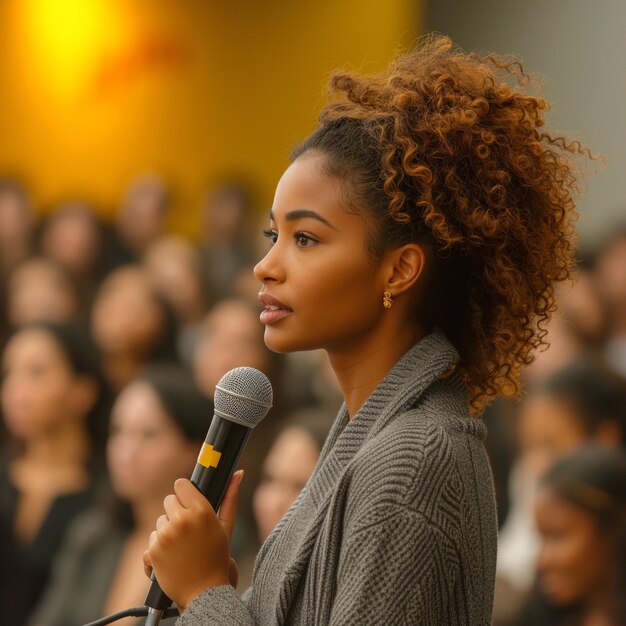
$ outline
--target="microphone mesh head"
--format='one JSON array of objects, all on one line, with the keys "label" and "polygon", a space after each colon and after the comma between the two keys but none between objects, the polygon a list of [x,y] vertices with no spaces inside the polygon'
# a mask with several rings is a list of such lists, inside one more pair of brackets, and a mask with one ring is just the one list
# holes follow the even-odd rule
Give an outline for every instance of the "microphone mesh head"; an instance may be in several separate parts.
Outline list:
[{"label": "microphone mesh head", "polygon": [[254,368],[248,367],[238,367],[227,372],[220,380],[215,389],[214,402],[215,412],[222,417],[253,429],[265,416],[272,406],[273,396],[272,386],[266,375]]}]

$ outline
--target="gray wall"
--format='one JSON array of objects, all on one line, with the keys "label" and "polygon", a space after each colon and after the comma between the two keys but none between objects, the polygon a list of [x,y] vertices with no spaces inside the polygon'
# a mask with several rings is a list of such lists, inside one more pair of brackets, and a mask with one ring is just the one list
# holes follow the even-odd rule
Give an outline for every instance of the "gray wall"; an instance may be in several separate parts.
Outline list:
[{"label": "gray wall", "polygon": [[590,173],[586,179],[587,192],[580,197],[579,210],[581,217],[578,225],[583,247],[594,248],[613,228],[626,225],[626,0],[425,0],[425,32],[436,31],[447,35],[466,50],[477,50],[519,55],[529,71],[538,73],[544,81],[544,94],[553,107],[547,118],[547,129],[573,132],[594,151],[604,154],[607,166],[599,173]]}]

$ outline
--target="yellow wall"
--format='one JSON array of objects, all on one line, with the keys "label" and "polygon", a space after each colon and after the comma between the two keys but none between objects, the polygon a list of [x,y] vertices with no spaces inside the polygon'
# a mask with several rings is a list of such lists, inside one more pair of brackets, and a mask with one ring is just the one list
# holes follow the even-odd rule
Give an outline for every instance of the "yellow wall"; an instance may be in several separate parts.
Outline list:
[{"label": "yellow wall", "polygon": [[269,206],[276,181],[285,167],[291,146],[314,128],[329,71],[338,66],[375,71],[384,67],[399,46],[409,46],[419,32],[419,0],[4,0],[0,5],[0,175],[17,174],[27,181],[38,209],[45,212],[64,197],[81,195],[95,202],[102,214],[110,216],[128,179],[142,171],[160,171],[173,184],[175,201],[174,228],[193,235],[201,193],[220,172],[244,172],[258,185],[262,208]]}]

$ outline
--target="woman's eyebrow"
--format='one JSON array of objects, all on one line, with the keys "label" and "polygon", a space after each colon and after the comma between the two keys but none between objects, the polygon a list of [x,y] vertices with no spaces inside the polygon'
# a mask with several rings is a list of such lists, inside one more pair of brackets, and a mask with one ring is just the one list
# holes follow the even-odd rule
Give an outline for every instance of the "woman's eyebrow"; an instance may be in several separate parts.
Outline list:
[{"label": "woman's eyebrow", "polygon": [[[312,210],[308,209],[295,209],[284,214],[287,221],[293,221],[304,218],[310,218],[315,219],[335,230],[339,230],[334,226],[325,218],[318,213]],[[270,220],[274,222],[274,216],[272,211],[270,209]]]}]

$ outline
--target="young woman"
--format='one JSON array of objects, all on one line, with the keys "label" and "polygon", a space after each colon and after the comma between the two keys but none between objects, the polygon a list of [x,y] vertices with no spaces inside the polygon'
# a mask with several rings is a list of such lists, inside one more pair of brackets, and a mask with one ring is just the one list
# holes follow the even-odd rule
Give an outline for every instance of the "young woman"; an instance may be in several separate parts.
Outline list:
[{"label": "young woman", "polygon": [[266,345],[279,352],[325,348],[345,398],[310,481],[258,553],[251,589],[240,599],[234,591],[235,571],[229,557],[229,541],[240,474],[236,475],[217,515],[187,480],[178,481],[151,536],[145,562],[153,567],[164,590],[183,610],[180,624],[415,624],[490,624],[495,563],[496,523],[492,478],[483,445],[486,430],[477,413],[497,394],[516,391],[519,371],[542,340],[539,326],[553,311],[553,282],[567,276],[570,265],[574,177],[565,155],[582,151],[579,146],[541,131],[546,103],[504,83],[499,73],[520,74],[519,65],[457,52],[446,38],[431,38],[376,77],[338,73],[332,80],[333,96],[320,115],[320,126],[303,142],[277,186],[268,231],[273,246],[254,271],[262,286],[260,298]]},{"label": "young woman", "polygon": [[626,623],[626,603],[624,599],[624,589],[626,585],[626,457],[623,450],[591,447],[580,449],[557,462],[544,477],[535,502],[535,514],[541,537],[541,547],[537,564],[539,583],[537,590],[515,623],[520,625],[549,626],[616,626]]},{"label": "young woman", "polygon": [[32,609],[47,580],[51,563],[72,519],[91,505],[102,474],[102,442],[109,401],[93,346],[77,328],[62,324],[41,323],[23,327],[9,338],[2,358],[3,378],[0,394],[3,421],[9,437],[6,448],[0,452],[0,525],[5,529],[0,537],[9,564],[0,562],[0,597],[3,623],[20,624]]},{"label": "young woman", "polygon": [[145,547],[145,540],[161,511],[163,499],[176,478],[189,475],[192,471],[213,410],[212,403],[197,388],[190,374],[180,366],[163,363],[151,365],[121,392],[113,408],[107,450],[107,459],[114,497],[109,507],[95,508],[78,517],[69,529],[53,569],[51,582],[30,622],[36,626],[80,626],[105,614],[142,604],[149,587],[141,566],[141,555]]}]

